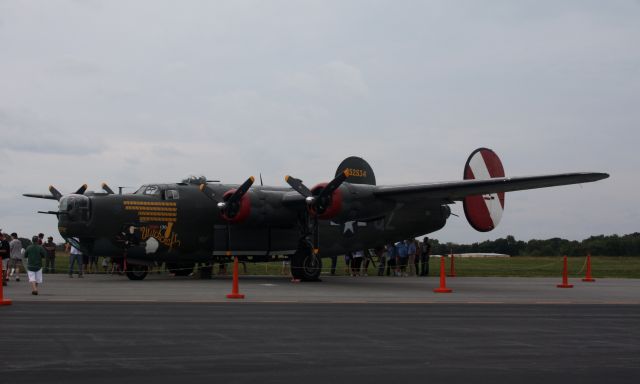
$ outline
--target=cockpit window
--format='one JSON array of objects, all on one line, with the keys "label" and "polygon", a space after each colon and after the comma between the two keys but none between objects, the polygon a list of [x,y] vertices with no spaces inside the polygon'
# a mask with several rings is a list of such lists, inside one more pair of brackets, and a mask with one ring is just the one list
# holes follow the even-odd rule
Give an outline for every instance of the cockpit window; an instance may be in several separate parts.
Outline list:
[{"label": "cockpit window", "polygon": [[165,193],[165,200],[175,200],[179,199],[179,192],[176,190],[167,190],[163,193]]},{"label": "cockpit window", "polygon": [[144,185],[139,188],[139,189],[134,192],[134,194],[143,194],[147,187],[148,186]]},{"label": "cockpit window", "polygon": [[155,195],[159,194],[159,187],[156,185],[148,185],[144,192],[145,195]]}]

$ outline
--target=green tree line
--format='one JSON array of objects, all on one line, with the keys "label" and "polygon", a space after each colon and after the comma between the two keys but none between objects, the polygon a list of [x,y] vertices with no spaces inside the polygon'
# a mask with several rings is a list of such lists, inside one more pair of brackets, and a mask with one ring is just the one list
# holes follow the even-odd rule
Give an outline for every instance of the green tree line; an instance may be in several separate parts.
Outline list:
[{"label": "green tree line", "polygon": [[441,243],[436,239],[430,239],[433,254],[447,254],[452,251],[456,253],[494,253],[507,254],[513,256],[584,256],[588,254],[600,256],[640,256],[640,233],[638,232],[621,236],[617,235],[604,235],[592,236],[581,241],[574,241],[558,238],[542,240],[533,239],[528,241],[516,240],[511,234],[505,238],[484,241],[471,244]]}]

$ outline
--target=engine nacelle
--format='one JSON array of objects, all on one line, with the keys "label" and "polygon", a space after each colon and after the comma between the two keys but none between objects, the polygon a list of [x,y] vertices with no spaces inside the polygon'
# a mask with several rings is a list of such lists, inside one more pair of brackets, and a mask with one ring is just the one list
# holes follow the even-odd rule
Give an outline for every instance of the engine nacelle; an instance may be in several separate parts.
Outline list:
[{"label": "engine nacelle", "polygon": [[[313,215],[317,214],[319,219],[329,220],[340,223],[356,220],[364,221],[378,218],[393,208],[394,203],[383,200],[375,197],[373,193],[375,186],[363,184],[353,184],[345,182],[337,189],[333,193],[326,207],[319,212],[314,212],[312,208],[309,212]],[[311,189],[314,196],[318,196],[327,183],[321,183]]]},{"label": "engine nacelle", "polygon": [[[231,216],[227,216],[221,210],[220,214],[223,219],[231,223],[236,224],[242,223],[249,225],[264,225],[288,227],[296,223],[297,212],[283,205],[282,196],[281,192],[265,190],[257,190],[252,189],[242,196],[235,214]],[[223,200],[227,200],[235,191],[235,189],[226,192],[223,196]]]}]

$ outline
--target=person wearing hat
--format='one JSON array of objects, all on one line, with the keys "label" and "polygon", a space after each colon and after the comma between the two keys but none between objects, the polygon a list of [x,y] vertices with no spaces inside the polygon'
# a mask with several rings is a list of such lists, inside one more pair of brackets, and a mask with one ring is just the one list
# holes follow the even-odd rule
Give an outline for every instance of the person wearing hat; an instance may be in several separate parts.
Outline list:
[{"label": "person wearing hat", "polygon": [[47,257],[45,249],[40,245],[38,243],[38,236],[34,236],[32,239],[32,244],[27,247],[25,253],[27,264],[27,271],[29,282],[31,283],[33,295],[38,295],[38,284],[42,284],[42,259]]},{"label": "person wearing hat", "polygon": [[47,273],[55,273],[55,265],[56,249],[57,245],[53,241],[53,237],[49,236],[43,246],[47,254],[45,259],[45,263],[44,272]]}]

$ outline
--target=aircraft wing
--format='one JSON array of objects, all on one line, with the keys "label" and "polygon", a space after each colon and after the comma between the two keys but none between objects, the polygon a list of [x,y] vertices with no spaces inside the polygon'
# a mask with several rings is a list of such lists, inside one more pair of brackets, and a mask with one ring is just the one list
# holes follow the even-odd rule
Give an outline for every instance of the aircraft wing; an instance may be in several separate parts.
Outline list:
[{"label": "aircraft wing", "polygon": [[467,180],[418,184],[412,184],[392,186],[377,186],[373,194],[380,197],[409,197],[419,196],[423,198],[447,200],[451,201],[460,200],[467,196],[516,191],[575,184],[598,181],[609,177],[608,173],[567,173],[559,174],[521,177],[506,177],[481,180]]}]

